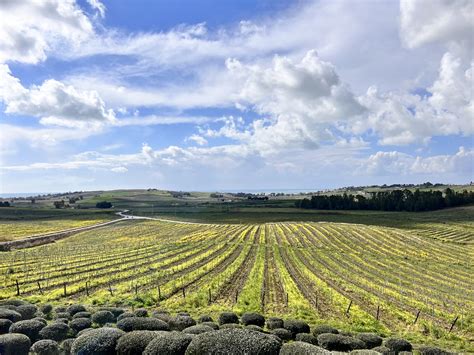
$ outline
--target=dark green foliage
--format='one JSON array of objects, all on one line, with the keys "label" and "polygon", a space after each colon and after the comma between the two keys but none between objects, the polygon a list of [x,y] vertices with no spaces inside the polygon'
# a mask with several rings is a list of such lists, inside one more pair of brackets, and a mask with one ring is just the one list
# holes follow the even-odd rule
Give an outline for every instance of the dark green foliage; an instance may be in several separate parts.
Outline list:
[{"label": "dark green foliage", "polygon": [[14,323],[11,320],[7,319],[0,319],[0,335],[3,334],[5,334],[9,332],[9,330],[10,326]]},{"label": "dark green foliage", "polygon": [[219,325],[227,324],[232,323],[238,324],[239,323],[239,319],[237,315],[235,313],[231,312],[224,312],[219,315]]},{"label": "dark green foliage", "polygon": [[299,333],[310,333],[310,328],[308,324],[306,322],[298,320],[285,320],[284,323],[283,327],[288,330],[293,334],[293,338]]},{"label": "dark green foliage", "polygon": [[10,207],[10,203],[7,201],[0,201],[0,207]]},{"label": "dark green foliage", "polygon": [[119,321],[125,318],[136,317],[136,315],[134,313],[130,312],[127,312],[120,314],[117,319],[117,321]]},{"label": "dark green foliage", "polygon": [[118,355],[129,355],[142,354],[142,353],[150,342],[155,339],[157,335],[155,331],[139,330],[141,331],[133,331],[125,334],[118,340],[116,350]]},{"label": "dark green foliage", "polygon": [[157,355],[161,354],[174,355],[184,355],[188,346],[193,338],[191,335],[178,332],[160,332],[147,346],[142,355]]},{"label": "dark green foliage", "polygon": [[38,310],[36,306],[29,304],[24,304],[26,305],[21,305],[16,308],[16,311],[21,314],[22,318],[22,320],[28,320],[34,318],[36,313]]},{"label": "dark green foliage", "polygon": [[102,201],[97,203],[96,204],[96,208],[104,208],[102,209],[110,208],[112,207],[112,203],[106,201]]},{"label": "dark green foliage", "polygon": [[43,318],[39,317],[36,317],[32,319],[35,320],[36,320],[43,323],[46,327],[47,323],[47,320]]},{"label": "dark green foliage", "polygon": [[13,322],[16,322],[21,320],[22,318],[21,314],[13,310],[5,308],[0,308],[0,319],[7,319]]},{"label": "dark green foliage", "polygon": [[91,319],[87,318],[75,318],[77,319],[73,319],[69,324],[70,328],[76,332],[78,332],[84,329],[90,328],[92,326],[92,322]]},{"label": "dark green foliage", "polygon": [[282,355],[320,355],[331,354],[330,352],[322,348],[312,344],[306,342],[297,341],[289,343],[283,344],[279,354]]},{"label": "dark green foliage", "polygon": [[40,309],[41,312],[47,315],[51,313],[53,309],[52,305],[48,304],[45,304],[41,305],[39,309]]},{"label": "dark green foliage", "polygon": [[198,324],[200,325],[195,325],[184,329],[182,332],[188,334],[199,334],[211,331],[214,331],[214,329],[206,325]]},{"label": "dark green foliage", "polygon": [[250,325],[245,326],[245,329],[255,331],[261,332],[265,332],[262,327],[261,327],[257,325],[250,324]]},{"label": "dark green foliage", "polygon": [[210,327],[214,329],[214,330],[218,330],[220,326],[215,323],[211,321],[212,322],[207,321],[209,322],[203,322],[199,324],[204,325],[205,325]]},{"label": "dark green foliage", "polygon": [[74,319],[79,318],[91,318],[91,313],[86,311],[80,311],[82,312],[78,312],[74,314],[72,318]]},{"label": "dark green foliage", "polygon": [[380,346],[376,347],[370,350],[375,351],[376,351],[382,354],[386,355],[390,354],[390,349],[384,346]]},{"label": "dark green foliage", "polygon": [[318,342],[316,336],[306,333],[299,333],[295,335],[295,340],[298,341],[309,343],[314,345],[318,345]]},{"label": "dark green foliage", "polygon": [[32,342],[33,342],[39,339],[39,332],[46,326],[42,322],[35,320],[25,320],[14,323],[10,326],[9,333],[18,333],[23,334],[29,337]]},{"label": "dark green foliage", "polygon": [[75,339],[74,338],[70,338],[65,340],[61,343],[60,347],[65,355],[69,355],[70,353],[71,348],[73,343]]},{"label": "dark green foliage", "polygon": [[56,341],[52,340],[39,340],[33,344],[31,348],[31,352],[37,355],[60,355],[60,350],[59,345]]},{"label": "dark green foliage", "polygon": [[113,313],[109,311],[103,310],[104,311],[99,311],[93,314],[91,318],[93,322],[99,325],[104,325],[107,323],[114,322],[116,318],[115,317]]},{"label": "dark green foliage", "polygon": [[377,347],[381,345],[383,340],[382,337],[378,336],[377,334],[371,333],[360,333],[356,335],[357,338],[361,340],[366,344],[366,349],[371,349]]},{"label": "dark green foliage", "polygon": [[55,319],[66,319],[70,320],[72,318],[70,313],[66,312],[56,312]]},{"label": "dark green foliage", "polygon": [[137,330],[159,330],[166,331],[170,330],[169,325],[165,322],[159,319],[154,318],[132,317],[122,319],[117,323],[117,327],[122,330],[126,332]]},{"label": "dark green foliage", "polygon": [[186,351],[186,355],[215,354],[243,354],[278,355],[282,343],[278,341],[276,337],[262,333],[243,329],[225,329],[213,332],[209,332],[197,335],[193,338]]},{"label": "dark green foliage", "polygon": [[125,312],[125,310],[121,308],[113,307],[102,307],[98,310],[101,311],[108,311],[112,313],[114,316],[116,320],[121,314]]},{"label": "dark green foliage", "polygon": [[115,355],[117,351],[115,351],[119,338],[125,334],[123,331],[115,328],[110,328],[93,329],[83,334],[74,340],[71,350],[71,354],[78,355]]},{"label": "dark green foliage", "polygon": [[295,336],[290,330],[283,328],[276,328],[271,331],[271,333],[279,338],[284,341],[288,341],[294,339],[294,335]]},{"label": "dark green foliage", "polygon": [[354,338],[338,334],[325,333],[317,336],[319,346],[320,346],[328,350],[335,351],[349,351],[359,349],[365,349],[365,343],[359,339]]},{"label": "dark green foliage", "polygon": [[30,339],[26,335],[22,334],[5,334],[0,336],[0,355],[28,355],[31,344]]},{"label": "dark green foliage", "polygon": [[320,335],[321,334],[329,333],[334,334],[338,334],[339,332],[338,330],[330,326],[326,325],[318,325],[313,329],[312,334],[316,337]]},{"label": "dark green foliage", "polygon": [[429,347],[423,346],[425,347],[421,347],[417,350],[419,351],[421,355],[450,355],[451,353],[446,351],[439,348],[433,347]]},{"label": "dark green foliage", "polygon": [[241,320],[242,324],[247,325],[256,325],[260,327],[264,327],[265,323],[265,318],[261,314],[249,312],[248,313],[244,313],[241,318]]},{"label": "dark green foliage", "polygon": [[207,315],[201,315],[198,319],[198,323],[209,322],[213,322],[213,320],[211,316]]},{"label": "dark green foliage", "polygon": [[275,317],[271,317],[267,319],[266,324],[267,328],[270,330],[276,329],[279,328],[283,328],[284,324],[284,323],[283,319]]},{"label": "dark green foliage", "polygon": [[408,351],[412,351],[412,345],[407,341],[403,339],[394,338],[390,338],[385,340],[384,346],[390,349],[390,351],[395,352]]},{"label": "dark green foliage", "polygon": [[147,310],[142,308],[143,309],[138,309],[133,312],[134,313],[136,317],[148,317],[148,312]]},{"label": "dark green foliage", "polygon": [[85,307],[82,305],[72,305],[68,307],[66,311],[72,316],[73,316],[77,313],[81,312],[85,312],[87,311]]},{"label": "dark green foliage", "polygon": [[69,326],[63,323],[57,322],[59,323],[54,323],[46,326],[42,328],[39,334],[42,339],[49,339],[54,340],[58,342],[60,342],[67,338],[69,333],[71,330]]},{"label": "dark green foliage", "polygon": [[172,330],[176,330],[181,331],[188,327],[196,325],[196,321],[192,318],[189,316],[177,315],[176,317],[172,318],[169,322],[170,327]]},{"label": "dark green foliage", "polygon": [[462,192],[456,192],[448,188],[444,193],[438,190],[422,191],[418,189],[413,192],[407,189],[403,190],[381,191],[372,193],[371,199],[360,195],[345,194],[341,195],[320,195],[312,196],[310,200],[306,198],[296,202],[296,207],[307,209],[340,210],[372,210],[395,211],[430,211],[440,209],[447,207],[454,207],[474,203],[474,192],[465,190]]},{"label": "dark green foliage", "polygon": [[240,329],[243,327],[239,324],[233,323],[226,323],[228,324],[224,324],[220,325],[220,329]]}]

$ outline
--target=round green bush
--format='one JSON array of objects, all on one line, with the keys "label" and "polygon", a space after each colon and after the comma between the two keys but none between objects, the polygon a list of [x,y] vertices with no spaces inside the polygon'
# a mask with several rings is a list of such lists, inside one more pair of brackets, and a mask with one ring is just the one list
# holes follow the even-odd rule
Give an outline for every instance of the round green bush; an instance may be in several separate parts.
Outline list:
[{"label": "round green bush", "polygon": [[143,309],[137,309],[132,313],[134,313],[136,317],[148,317],[148,312],[147,310],[142,308]]},{"label": "round green bush", "polygon": [[5,308],[0,308],[0,319],[7,319],[13,322],[14,323],[18,321],[22,320],[22,318],[21,314],[13,310]]},{"label": "round green bush", "polygon": [[60,344],[60,349],[63,351],[64,355],[70,355],[70,350],[71,352],[72,345],[75,339],[74,338],[70,338],[65,340]]},{"label": "round green bush", "polygon": [[184,329],[182,332],[188,334],[199,334],[207,332],[214,331],[214,329],[213,328],[206,325],[198,324],[200,325],[195,325]]},{"label": "round green bush", "polygon": [[251,312],[247,312],[242,315],[241,320],[242,324],[247,325],[256,325],[260,327],[264,327],[265,323],[265,317],[260,314]]},{"label": "round green bush", "polygon": [[147,346],[143,352],[143,355],[157,355],[161,354],[174,355],[181,355],[185,354],[187,348],[193,337],[192,335],[174,331],[172,332],[160,332],[155,339],[152,340]]},{"label": "round green bush", "polygon": [[5,355],[28,355],[31,344],[30,339],[26,335],[22,334],[5,334],[0,336],[0,354]]},{"label": "round green bush", "polygon": [[293,339],[294,337],[292,333],[292,332],[287,329],[283,328],[276,328],[271,331],[271,333],[279,338],[284,341],[288,341]]},{"label": "round green bush", "polygon": [[262,327],[261,327],[257,325],[250,324],[250,325],[245,326],[244,330],[245,329],[255,331],[261,332],[265,332]]},{"label": "round green bush", "polygon": [[220,325],[220,329],[242,329],[242,326],[240,324],[232,323],[226,323],[228,324],[224,324]]},{"label": "round green bush", "polygon": [[3,334],[7,334],[9,331],[10,326],[14,323],[11,320],[7,319],[0,319],[0,335]]},{"label": "round green bush", "polygon": [[52,340],[39,340],[32,345],[30,351],[33,353],[37,355],[60,355],[60,350],[59,345],[56,341]]},{"label": "round green bush", "polygon": [[372,333],[360,333],[356,335],[357,338],[361,340],[365,343],[367,349],[371,349],[373,348],[381,345],[383,340],[379,335]]},{"label": "round green bush", "polygon": [[29,304],[23,304],[25,305],[21,305],[16,308],[16,311],[21,314],[22,318],[22,320],[28,320],[34,318],[36,313],[38,310],[36,306]]},{"label": "round green bush", "polygon": [[36,320],[24,320],[11,324],[9,331],[11,333],[16,333],[23,334],[29,337],[30,341],[34,342],[40,338],[39,333],[45,326],[43,323]]},{"label": "round green bush", "polygon": [[451,353],[436,347],[422,346],[424,347],[420,347],[418,350],[420,353],[420,355],[450,355]]},{"label": "round green bush", "polygon": [[133,313],[131,312],[125,312],[121,314],[117,317],[117,321],[119,321],[125,318],[135,317],[137,316]]},{"label": "round green bush", "polygon": [[211,322],[213,322],[213,320],[211,316],[207,315],[200,315],[198,319],[198,323]]},{"label": "round green bush", "polygon": [[63,323],[57,322],[58,323],[53,323],[42,328],[39,334],[42,339],[49,339],[54,340],[58,342],[60,342],[67,338],[70,332],[71,332],[71,328],[67,325]]},{"label": "round green bush", "polygon": [[364,342],[359,339],[351,337],[344,336],[340,334],[323,333],[317,337],[319,346],[320,346],[328,350],[335,351],[349,351],[359,349],[364,349],[366,345]]},{"label": "round green bush", "polygon": [[190,316],[180,315],[175,316],[177,317],[172,318],[169,322],[170,327],[172,330],[176,330],[181,331],[191,326],[192,326],[196,325],[196,321],[192,318]]},{"label": "round green bush", "polygon": [[151,330],[149,331],[158,330],[166,331],[170,330],[169,325],[165,322],[159,319],[153,318],[132,317],[126,318],[120,320],[117,324],[117,328],[127,332],[138,330]]},{"label": "round green bush", "polygon": [[203,333],[195,336],[187,348],[186,355],[215,354],[249,354],[272,355],[278,355],[282,344],[273,336],[258,332],[242,329],[225,329],[212,332]]},{"label": "round green bush", "polygon": [[70,320],[72,318],[70,314],[71,313],[65,312],[56,312],[55,317],[53,318],[58,319],[65,319]]},{"label": "round green bush", "polygon": [[72,316],[73,316],[77,313],[82,312],[86,312],[87,310],[85,307],[85,306],[78,304],[73,304],[75,305],[71,305],[65,310]]},{"label": "round green bush", "polygon": [[116,355],[116,348],[119,338],[125,334],[122,330],[107,327],[107,328],[92,329],[75,339],[72,345],[71,354],[76,355]]},{"label": "round green bush", "polygon": [[318,345],[318,343],[317,339],[314,335],[306,333],[298,333],[297,335],[296,333],[295,340],[297,341],[309,343],[309,344]]},{"label": "round green bush", "polygon": [[290,319],[291,320],[284,320],[284,324],[283,327],[291,332],[293,336],[293,340],[297,333],[310,333],[310,328],[308,324],[306,322],[298,320],[294,320]]},{"label": "round green bush", "polygon": [[104,310],[97,312],[93,314],[91,318],[93,323],[95,323],[102,326],[106,324],[107,323],[113,322],[117,319],[116,318],[112,312]]},{"label": "round green bush", "polygon": [[87,318],[75,318],[77,319],[73,319],[69,324],[70,328],[77,333],[78,332],[85,329],[89,328],[92,326],[92,322],[91,319]]},{"label": "round green bush", "polygon": [[35,320],[38,321],[42,323],[46,326],[47,324],[47,320],[43,318],[39,317],[36,317],[31,320]]},{"label": "round green bush", "polygon": [[92,314],[90,312],[84,311],[80,311],[82,312],[78,312],[74,314],[72,318],[74,319],[79,318],[91,318]]},{"label": "round green bush", "polygon": [[224,312],[219,315],[219,325],[228,324],[237,324],[239,323],[239,319],[238,317],[235,313],[231,312]]},{"label": "round green bush", "polygon": [[385,340],[384,346],[390,349],[390,351],[398,353],[398,352],[407,351],[412,351],[412,345],[407,341],[403,339],[394,338],[390,338]]},{"label": "round green bush", "polygon": [[387,355],[390,354],[390,349],[384,346],[380,346],[376,347],[370,350],[375,351],[376,351],[381,354]]},{"label": "round green bush", "polygon": [[[306,342],[296,341],[295,342],[287,343],[282,346],[279,354],[282,355],[327,355],[331,354],[331,352],[320,347]],[[306,333],[299,333],[302,334],[308,334]]]},{"label": "round green bush", "polygon": [[45,304],[41,305],[39,309],[40,309],[41,312],[47,315],[51,313],[53,309],[53,306],[50,304]]},{"label": "round green bush", "polygon": [[170,323],[170,322],[172,319],[173,318],[168,311],[164,310],[156,310],[154,311],[153,311],[151,316],[154,318],[156,318],[164,321],[168,323]]},{"label": "round green bush", "polygon": [[205,325],[210,327],[214,329],[214,330],[218,330],[220,329],[218,325],[215,323],[211,321],[209,322],[203,322],[199,324],[204,325]]},{"label": "round green bush", "polygon": [[157,337],[156,331],[139,330],[127,333],[120,338],[117,343],[116,350],[118,355],[131,355],[142,354],[142,353],[150,342]]},{"label": "round green bush", "polygon": [[267,328],[270,330],[276,329],[279,328],[283,328],[284,324],[284,323],[283,319],[275,317],[271,317],[267,319],[266,324]]},{"label": "round green bush", "polygon": [[115,307],[102,307],[98,310],[101,311],[108,311],[112,313],[114,315],[115,319],[116,320],[121,314],[125,312],[125,310],[121,308]]},{"label": "round green bush", "polygon": [[316,337],[320,335],[321,334],[327,334],[325,333],[334,334],[339,334],[339,332],[337,329],[327,325],[318,325],[313,329],[312,334]]}]

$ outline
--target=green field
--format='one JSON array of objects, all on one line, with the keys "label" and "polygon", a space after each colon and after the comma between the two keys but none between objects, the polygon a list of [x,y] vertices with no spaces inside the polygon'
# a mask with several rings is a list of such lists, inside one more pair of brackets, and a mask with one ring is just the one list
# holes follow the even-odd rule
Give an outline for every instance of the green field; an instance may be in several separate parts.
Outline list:
[{"label": "green field", "polygon": [[[91,195],[84,198],[82,207],[93,207],[97,201],[108,200],[114,203],[113,211],[86,209],[54,210],[45,202],[33,207],[9,207],[0,211],[0,222],[11,229],[51,222],[50,226],[62,226],[63,222],[113,218],[115,210],[128,209],[134,214],[173,219],[177,221],[130,220],[80,233],[52,244],[2,253],[0,261],[0,299],[17,297],[17,280],[21,297],[32,302],[51,302],[59,304],[78,302],[95,305],[112,304],[131,306],[163,307],[172,311],[186,310],[195,315],[232,309],[237,312],[255,311],[270,315],[307,320],[311,324],[328,323],[350,331],[374,331],[384,334],[396,334],[419,344],[434,344],[451,349],[474,351],[474,297],[472,280],[474,251],[474,206],[419,213],[360,211],[308,211],[291,208],[292,201],[283,198],[261,202],[242,199],[227,203],[214,201],[206,194],[193,194],[187,197],[172,197],[167,192],[119,191]],[[449,328],[456,317],[457,321],[451,333]],[[201,223],[182,223],[182,221],[205,222]],[[419,319],[414,323],[418,311]]]}]

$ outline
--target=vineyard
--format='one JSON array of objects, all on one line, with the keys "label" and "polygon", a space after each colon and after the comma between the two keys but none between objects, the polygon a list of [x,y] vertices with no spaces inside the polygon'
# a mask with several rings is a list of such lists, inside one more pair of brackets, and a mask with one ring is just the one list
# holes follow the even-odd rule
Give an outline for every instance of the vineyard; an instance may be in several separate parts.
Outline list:
[{"label": "vineyard", "polygon": [[472,281],[474,252],[471,247],[474,237],[469,226],[436,226],[410,231],[395,228],[343,223],[284,222],[260,224],[189,224],[168,222],[131,220],[91,231],[83,232],[59,242],[34,248],[2,253],[0,261],[0,299],[18,297],[34,302],[57,302],[78,301],[88,304],[117,304],[133,306],[160,306],[167,309],[215,312],[230,309],[239,312],[254,311],[266,314],[300,318],[316,324],[322,319],[335,325],[361,331],[396,332],[452,341],[456,347],[469,347],[469,341],[474,335],[474,293]]}]

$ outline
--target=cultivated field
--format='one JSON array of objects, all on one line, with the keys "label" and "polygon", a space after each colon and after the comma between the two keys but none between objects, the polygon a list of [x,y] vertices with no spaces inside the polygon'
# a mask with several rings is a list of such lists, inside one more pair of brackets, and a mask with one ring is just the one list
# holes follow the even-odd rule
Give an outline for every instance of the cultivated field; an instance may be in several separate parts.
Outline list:
[{"label": "cultivated field", "polygon": [[[168,222],[131,220],[95,230],[81,233],[53,244],[17,251],[2,253],[0,261],[0,299],[15,297],[19,291],[21,298],[33,301],[78,301],[88,304],[110,304],[160,306],[172,310],[186,309],[198,313],[232,309],[238,312],[253,311],[274,315],[304,319],[314,324],[321,320],[348,330],[394,332],[416,341],[434,343],[473,350],[469,342],[474,337],[473,248],[474,233],[470,220],[454,223],[454,218],[448,223],[425,221],[397,227],[365,224],[329,222],[285,222],[245,224],[188,224]],[[453,330],[448,332],[456,318]]]}]

